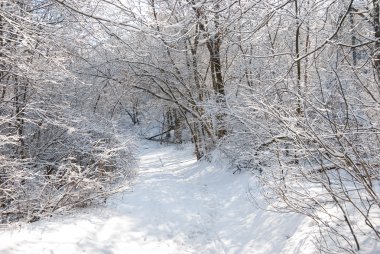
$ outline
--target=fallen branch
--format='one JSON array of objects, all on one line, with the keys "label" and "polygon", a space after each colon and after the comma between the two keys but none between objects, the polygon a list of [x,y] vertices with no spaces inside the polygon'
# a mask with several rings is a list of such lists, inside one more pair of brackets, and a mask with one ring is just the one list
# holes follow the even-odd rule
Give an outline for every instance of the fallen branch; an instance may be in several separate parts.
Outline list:
[{"label": "fallen branch", "polygon": [[153,136],[145,139],[155,141],[158,141],[153,139],[159,136],[161,136],[165,134],[170,132],[171,131],[175,129],[171,128],[170,129],[166,131]]}]

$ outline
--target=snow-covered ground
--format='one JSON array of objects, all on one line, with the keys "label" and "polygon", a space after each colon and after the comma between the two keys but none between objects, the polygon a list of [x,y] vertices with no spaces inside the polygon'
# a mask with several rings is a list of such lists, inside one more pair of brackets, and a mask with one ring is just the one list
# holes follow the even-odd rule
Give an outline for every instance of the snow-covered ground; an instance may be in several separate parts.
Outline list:
[{"label": "snow-covered ground", "polygon": [[108,200],[107,205],[103,207],[86,209],[72,215],[62,215],[10,230],[0,232],[0,254],[21,253],[126,253],[134,254],[147,253],[151,254],[188,253],[213,253],[217,254],[230,253],[242,254],[249,253],[314,253],[312,238],[313,223],[300,215],[290,214],[277,214],[256,208],[250,201],[250,193],[255,194],[254,190],[249,191],[253,185],[249,174],[234,174],[220,167],[203,162],[197,162],[191,152],[191,147],[184,146],[181,150],[174,146],[160,146],[154,143],[147,143],[141,148],[139,175],[132,187]]}]

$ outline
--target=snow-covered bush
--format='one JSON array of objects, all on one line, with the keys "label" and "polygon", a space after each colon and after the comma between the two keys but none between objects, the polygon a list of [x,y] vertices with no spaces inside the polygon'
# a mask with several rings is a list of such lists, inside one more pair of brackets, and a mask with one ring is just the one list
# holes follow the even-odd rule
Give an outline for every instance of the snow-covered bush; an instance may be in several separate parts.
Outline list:
[{"label": "snow-covered bush", "polygon": [[[328,66],[329,71],[309,72],[309,76],[319,75],[319,79],[309,81],[308,91],[298,95],[283,85],[281,99],[275,96],[276,90],[269,89],[264,93],[249,87],[243,87],[238,100],[230,103],[231,119],[235,127],[230,136],[224,140],[220,147],[234,163],[237,168],[256,171],[261,185],[261,195],[265,197],[272,209],[282,212],[294,212],[306,215],[314,220],[321,236],[316,242],[322,252],[337,253],[344,251],[354,253],[369,241],[380,241],[380,232],[378,215],[380,211],[379,186],[380,175],[379,170],[380,161],[379,150],[380,145],[378,127],[379,113],[374,95],[376,91],[375,80],[363,70],[352,70],[342,67],[338,70]],[[302,102],[301,112],[297,111],[297,95]],[[368,85],[364,87],[358,80],[358,72]],[[253,198],[259,193],[252,193]]]},{"label": "snow-covered bush", "polygon": [[4,158],[1,171],[0,182],[2,217],[2,222],[24,219],[32,221],[55,212],[64,211],[76,207],[102,202],[120,186],[124,185],[134,175],[135,157],[136,146],[133,138],[116,132],[112,125],[104,123],[97,119],[96,124],[82,117],[80,122],[72,124],[71,128],[67,128],[67,124],[62,126],[45,123],[33,128],[34,130],[25,141],[28,153],[27,157],[21,160],[15,160],[12,164],[10,158]]}]

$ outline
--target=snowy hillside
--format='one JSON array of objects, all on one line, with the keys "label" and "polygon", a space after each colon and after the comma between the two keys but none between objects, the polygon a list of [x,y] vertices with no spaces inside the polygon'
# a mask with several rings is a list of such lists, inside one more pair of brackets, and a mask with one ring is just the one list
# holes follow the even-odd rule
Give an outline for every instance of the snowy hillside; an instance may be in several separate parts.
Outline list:
[{"label": "snowy hillside", "polygon": [[160,146],[154,143],[148,143],[141,150],[139,176],[132,187],[110,199],[105,207],[91,208],[69,216],[61,216],[48,220],[44,220],[0,234],[0,253],[135,253],[216,253],[313,253],[314,248],[312,244],[310,235],[312,223],[300,215],[286,214],[277,214],[258,209],[250,201],[250,187],[254,186],[248,174],[233,175],[205,162],[197,162],[191,151],[191,146],[179,150],[174,146]]}]

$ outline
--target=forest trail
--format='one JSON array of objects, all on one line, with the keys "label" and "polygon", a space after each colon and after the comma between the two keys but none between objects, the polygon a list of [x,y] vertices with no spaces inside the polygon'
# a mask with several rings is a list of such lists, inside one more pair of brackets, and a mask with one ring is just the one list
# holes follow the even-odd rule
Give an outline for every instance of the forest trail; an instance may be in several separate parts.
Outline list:
[{"label": "forest trail", "polygon": [[131,188],[110,198],[104,207],[82,210],[72,215],[63,215],[50,219],[41,221],[10,231],[0,232],[0,254],[25,253],[91,253],[170,254],[193,253],[216,254],[233,253],[237,254],[262,253],[314,253],[309,234],[311,223],[298,215],[279,215],[255,208],[249,200],[250,176],[244,174],[234,175],[205,162],[197,162],[191,151],[191,147],[160,146],[154,143],[147,143],[142,146],[140,154],[140,164],[138,176]]}]

